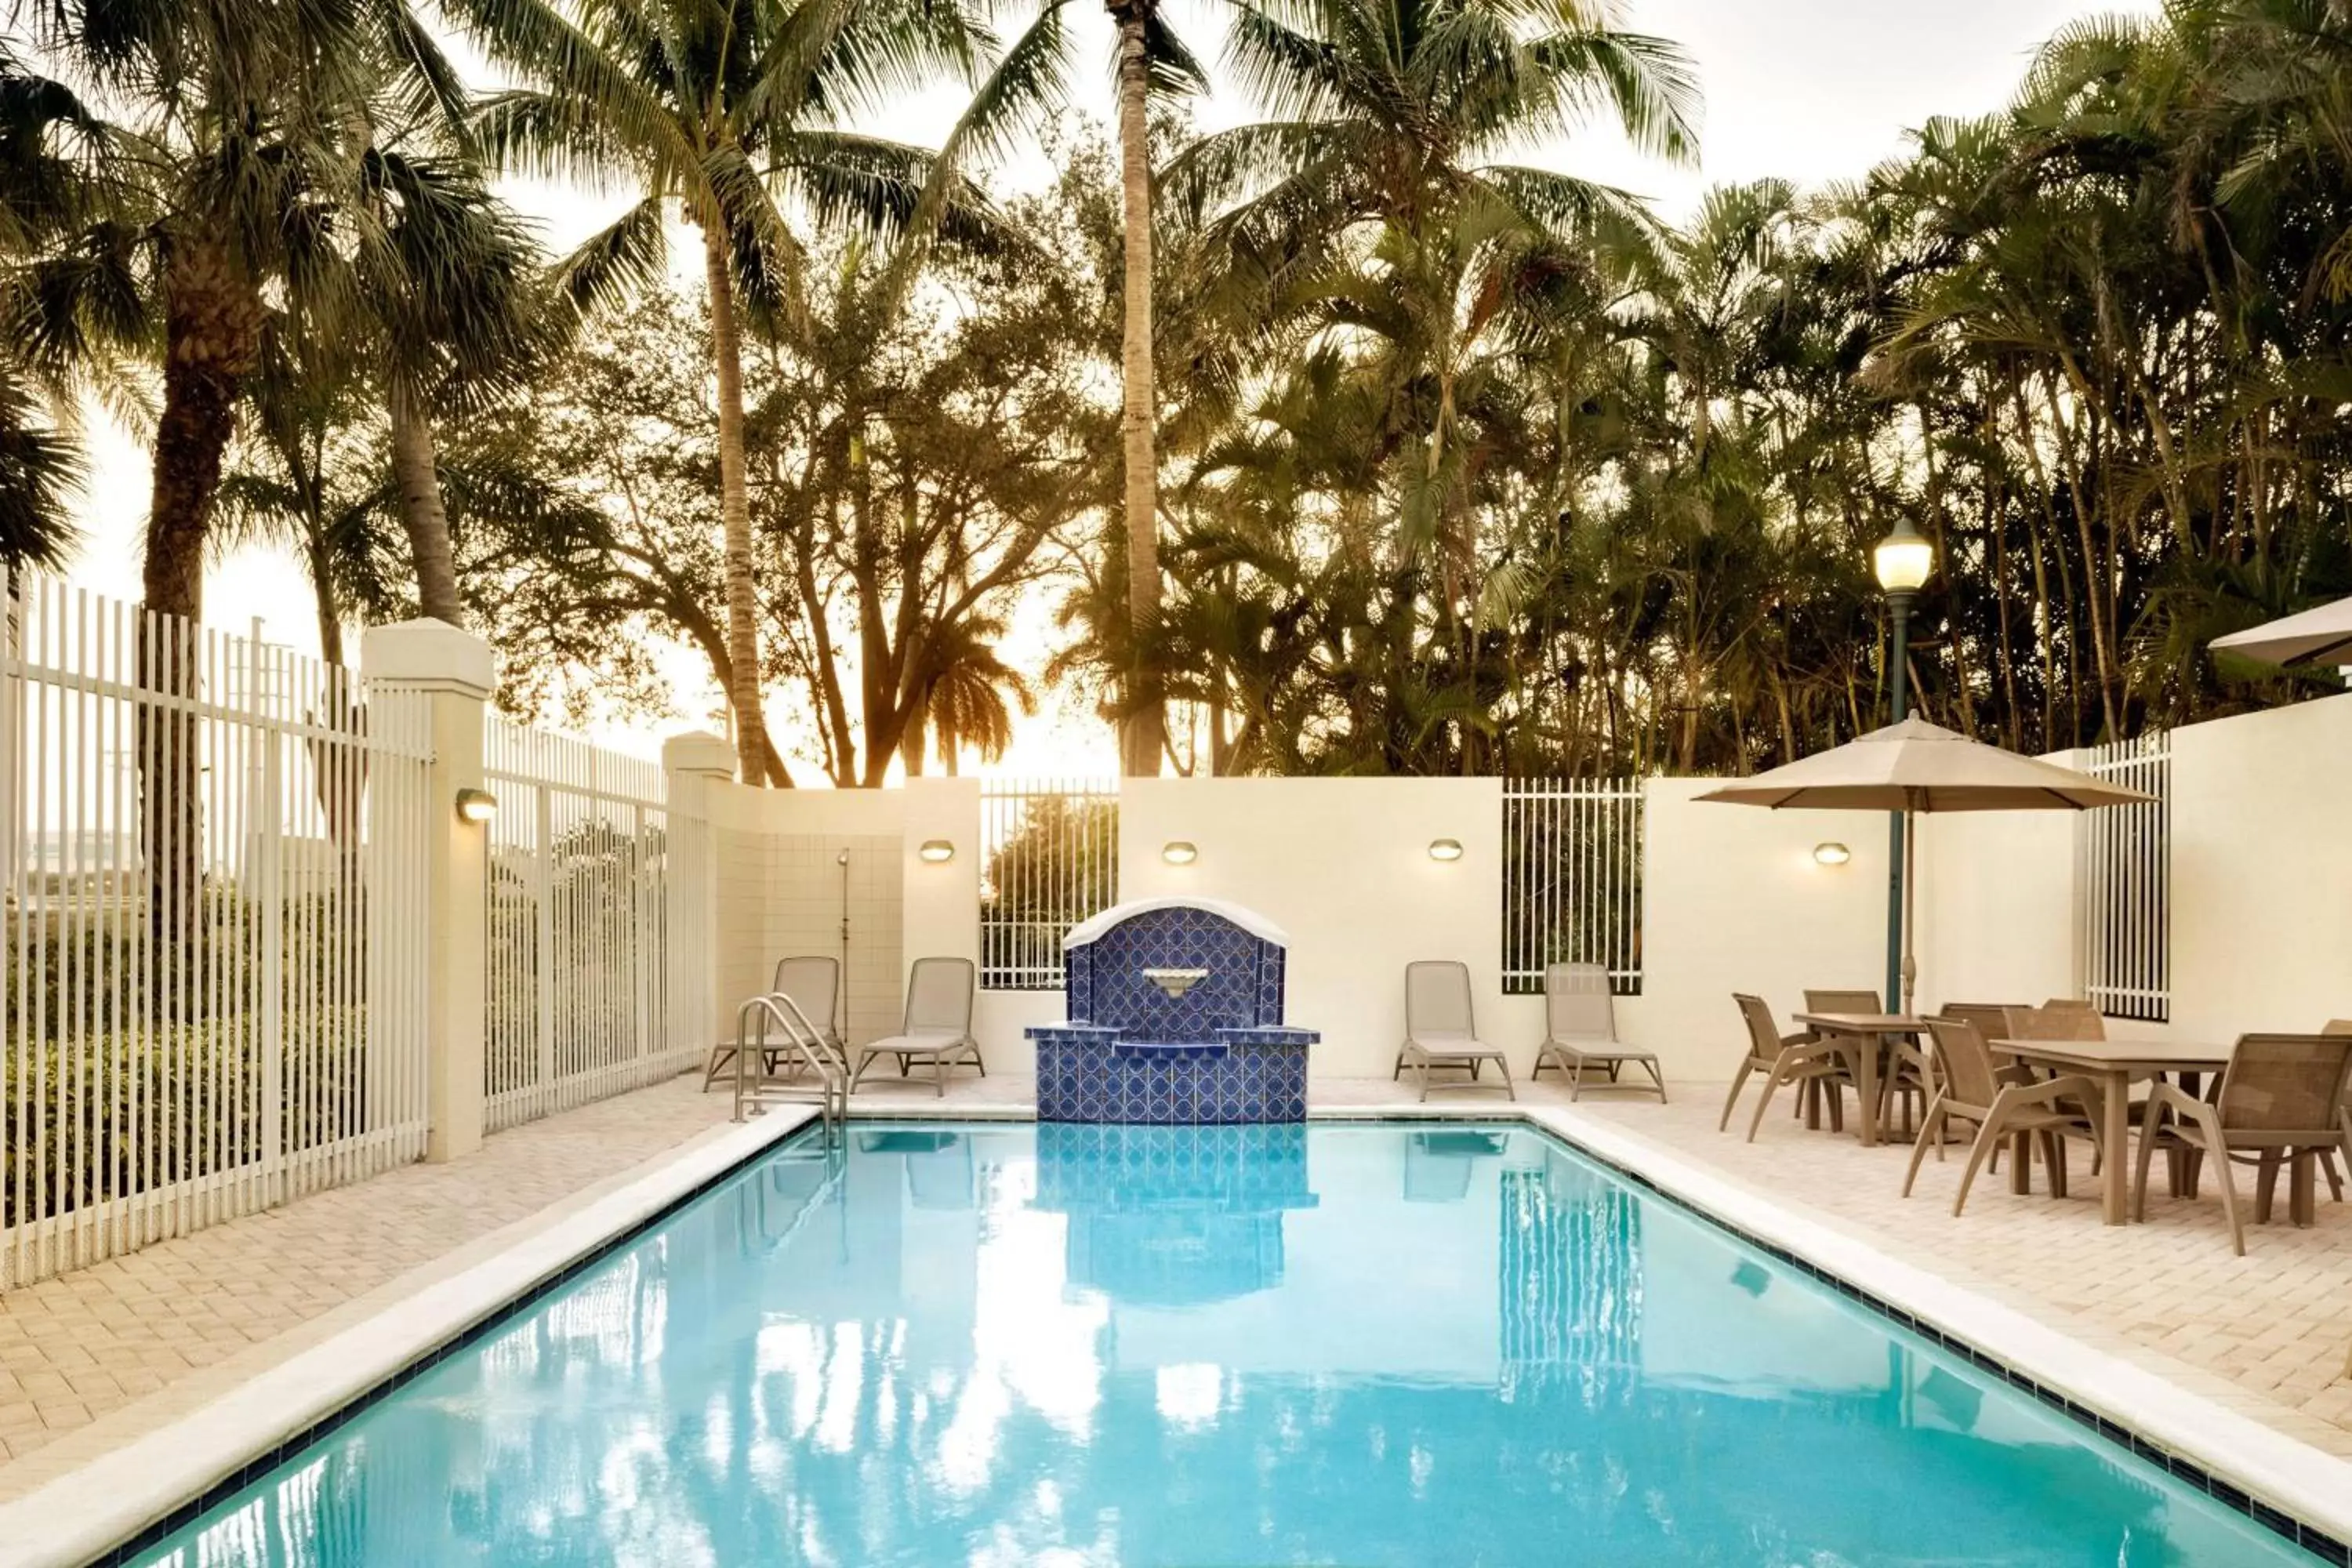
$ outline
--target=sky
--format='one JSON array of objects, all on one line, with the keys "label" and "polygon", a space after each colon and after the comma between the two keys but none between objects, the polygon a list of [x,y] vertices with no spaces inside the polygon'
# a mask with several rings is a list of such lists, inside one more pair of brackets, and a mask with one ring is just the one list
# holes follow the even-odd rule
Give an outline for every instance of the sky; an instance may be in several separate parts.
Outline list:
[{"label": "sky", "polygon": [[[2156,10],[2157,0],[1620,0],[1621,25],[1676,41],[1694,60],[1705,103],[1700,158],[1696,167],[1671,167],[1635,154],[1613,133],[1594,128],[1530,157],[1649,196],[1667,217],[1687,216],[1709,185],[1780,175],[1807,186],[1858,176],[1904,147],[1906,130],[1937,114],[1981,114],[2003,104],[2038,44],[2083,16]],[[71,582],[119,597],[139,595],[138,543],[148,501],[148,456],[143,437],[98,417],[91,422],[91,477],[84,500],[85,548],[67,574]],[[257,620],[269,640],[316,652],[308,586],[290,556],[248,548],[219,561],[207,577],[206,620],[240,632]],[[1118,760],[1108,729],[1086,713],[1056,706],[1050,693],[1041,713],[1023,725],[1003,771],[1031,774],[1110,774]],[[625,198],[536,184],[509,190],[513,202],[540,223],[551,247],[564,248],[607,222]],[[680,658],[678,709],[667,719],[595,727],[594,740],[650,757],[666,733],[714,721],[719,706],[697,659]],[[1073,108],[1108,121],[1110,115],[1109,26],[1099,8],[1081,5]],[[886,133],[936,143],[956,110],[952,93],[932,92],[893,114]],[[1053,637],[1048,605],[1035,602],[1017,614],[1008,655],[1034,667]],[[1200,0],[1171,0],[1179,27],[1201,53],[1213,58],[1217,14]],[[1227,89],[1195,110],[1204,129],[1249,119],[1247,103]],[[788,695],[772,695],[772,726],[791,723]],[[1004,176],[1020,184],[1024,171],[1016,164]]]}]

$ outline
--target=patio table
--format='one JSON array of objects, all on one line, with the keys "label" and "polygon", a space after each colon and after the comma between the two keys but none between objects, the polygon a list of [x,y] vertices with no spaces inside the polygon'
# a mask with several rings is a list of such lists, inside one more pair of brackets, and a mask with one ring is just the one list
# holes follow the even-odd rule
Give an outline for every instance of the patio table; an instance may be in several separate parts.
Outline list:
[{"label": "patio table", "polygon": [[1796,1013],[1795,1021],[1822,1035],[1853,1041],[1856,1084],[1860,1100],[1858,1131],[1863,1145],[1874,1147],[1882,1141],[1878,1118],[1878,1061],[1880,1043],[1888,1036],[1916,1038],[1928,1028],[1924,1020],[1903,1014]]},{"label": "patio table", "polygon": [[2102,1194],[2103,1223],[2122,1226],[2127,1219],[2129,1154],[2129,1084],[2163,1074],[2220,1072],[2229,1064],[2231,1048],[2208,1043],[2147,1040],[2063,1040],[2000,1038],[1989,1042],[1994,1051],[2063,1073],[2077,1073],[2091,1079],[2101,1089]]}]

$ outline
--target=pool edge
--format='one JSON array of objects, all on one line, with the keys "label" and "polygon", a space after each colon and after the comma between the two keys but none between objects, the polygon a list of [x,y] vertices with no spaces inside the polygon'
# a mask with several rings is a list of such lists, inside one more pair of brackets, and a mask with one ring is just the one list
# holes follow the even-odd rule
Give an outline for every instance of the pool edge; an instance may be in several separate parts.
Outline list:
[{"label": "pool edge", "polygon": [[516,1225],[530,1228],[508,1245],[223,1391],[208,1402],[0,1505],[0,1536],[10,1568],[67,1568],[124,1562],[278,1463],[288,1448],[303,1445],[438,1361],[509,1309],[561,1283],[818,1119],[814,1108],[786,1108],[741,1124],[722,1124],[717,1132],[642,1163],[617,1185],[567,1208],[565,1199]]}]

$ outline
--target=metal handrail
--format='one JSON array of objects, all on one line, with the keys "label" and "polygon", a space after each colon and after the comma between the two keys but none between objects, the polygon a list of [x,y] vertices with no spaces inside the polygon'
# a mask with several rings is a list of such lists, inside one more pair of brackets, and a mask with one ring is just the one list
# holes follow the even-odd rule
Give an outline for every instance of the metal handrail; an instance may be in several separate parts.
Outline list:
[{"label": "metal handrail", "polygon": [[[775,1100],[798,1100],[797,1092],[768,1089],[750,1078],[748,1064],[755,1052],[763,1068],[772,1050],[794,1057],[818,1077],[820,1116],[828,1132],[838,1127],[846,1114],[846,1068],[793,1000],[781,993],[751,997],[739,1007],[735,1049],[734,1121],[744,1121],[747,1105]],[[772,1024],[781,1032],[783,1043],[772,1048],[769,1037]]]}]

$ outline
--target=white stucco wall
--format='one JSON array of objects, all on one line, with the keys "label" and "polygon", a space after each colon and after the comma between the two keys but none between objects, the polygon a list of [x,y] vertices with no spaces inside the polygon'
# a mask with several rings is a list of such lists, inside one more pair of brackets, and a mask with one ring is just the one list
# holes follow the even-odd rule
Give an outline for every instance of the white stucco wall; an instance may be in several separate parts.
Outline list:
[{"label": "white stucco wall", "polygon": [[[1385,1076],[1402,1031],[1402,966],[1414,958],[1458,958],[1470,965],[1481,1029],[1526,1070],[1541,1031],[1540,999],[1501,994],[1501,784],[1494,779],[1129,780],[1120,805],[1120,895],[1205,894],[1254,908],[1292,932],[1287,1016],[1327,1037],[1310,1059],[1318,1078]],[[2179,730],[2173,737],[2173,1024],[2115,1028],[2221,1040],[2253,1028],[2308,1029],[2352,1012],[2352,695]],[[1753,990],[1786,1016],[1807,986],[1880,986],[1884,972],[1887,834],[1884,814],[1767,810],[1697,803],[1710,780],[1650,780],[1644,866],[1643,994],[1618,1002],[1621,1034],[1660,1053],[1670,1079],[1696,1086],[1725,1079],[1745,1043],[1729,995]],[[872,864],[853,884],[854,1034],[865,1038],[894,1026],[906,962],[927,952],[978,957],[980,784],[940,778],[886,791],[751,791],[717,783],[709,790],[719,849],[719,947],[712,964],[722,1021],[788,945],[820,944],[839,915],[833,848],[846,845]],[[1919,826],[1919,1002],[2025,1002],[2081,994],[2081,816],[2064,812],[1933,816]],[[976,1026],[992,1068],[1026,1074],[1033,1060],[1020,1030],[1063,1016],[1059,993],[982,993]],[[1160,849],[1177,838],[1198,846],[1195,864],[1168,866]],[[1852,861],[1821,867],[1811,850],[1824,840],[1847,844]],[[956,845],[946,865],[921,862],[917,847],[931,837]],[[1463,859],[1435,863],[1426,849],[1439,837],[1461,840]]]},{"label": "white stucco wall", "polygon": [[2352,1016],[2352,695],[2177,730],[2172,740],[2172,1033],[2184,1039],[2228,1039],[2245,1030],[2315,1030],[2331,1017]]},{"label": "white stucco wall", "polygon": [[[1617,1003],[1621,1036],[1658,1052],[1669,1080],[1726,1081],[1745,1050],[1746,1037],[1730,996],[1740,990],[1758,994],[1782,1016],[1801,1007],[1804,987],[1881,988],[1884,977],[1887,881],[1887,820],[1884,814],[1767,809],[1696,801],[1717,781],[1658,778],[1648,782],[1645,831],[1643,994]],[[1823,867],[1813,858],[1814,847],[1824,842],[1844,843],[1853,858],[1843,866]]]}]

